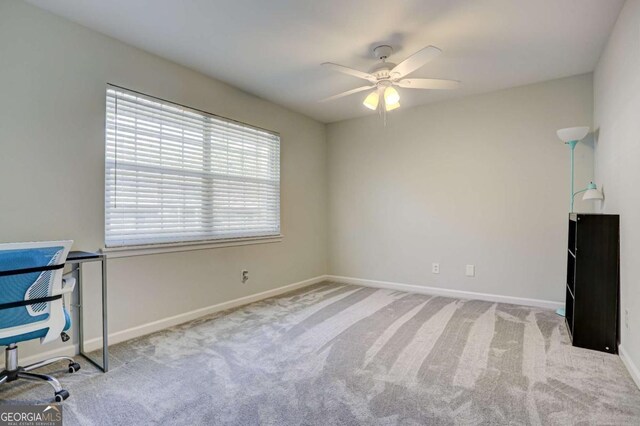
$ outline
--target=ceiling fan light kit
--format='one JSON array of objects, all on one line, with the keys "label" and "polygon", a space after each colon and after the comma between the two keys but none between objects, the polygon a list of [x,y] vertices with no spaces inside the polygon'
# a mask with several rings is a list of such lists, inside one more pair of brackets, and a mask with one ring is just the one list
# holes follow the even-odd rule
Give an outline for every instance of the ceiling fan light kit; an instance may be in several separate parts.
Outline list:
[{"label": "ceiling fan light kit", "polygon": [[[453,80],[416,78],[418,79],[408,79],[402,78],[424,65],[439,55],[441,50],[433,46],[428,46],[410,56],[399,64],[387,62],[387,58],[394,52],[390,45],[383,45],[373,48],[373,56],[381,61],[373,67],[369,73],[332,63],[322,63],[324,67],[368,81],[369,85],[346,91],[322,100],[326,102],[363,91],[372,90],[364,99],[363,104],[366,108],[373,110],[391,111],[400,107],[400,94],[393,86],[411,89],[445,90],[458,88],[461,82]],[[381,96],[384,102],[380,102]]]}]

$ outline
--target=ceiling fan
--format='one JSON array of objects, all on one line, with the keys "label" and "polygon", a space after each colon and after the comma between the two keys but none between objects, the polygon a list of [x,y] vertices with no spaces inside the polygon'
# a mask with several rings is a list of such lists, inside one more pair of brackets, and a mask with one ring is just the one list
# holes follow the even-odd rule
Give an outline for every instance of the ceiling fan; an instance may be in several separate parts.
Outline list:
[{"label": "ceiling fan", "polygon": [[[321,100],[321,102],[329,101],[364,91],[372,90],[363,101],[364,106],[372,110],[381,109],[388,111],[394,110],[400,106],[400,96],[398,92],[393,86],[411,89],[429,89],[433,90],[454,89],[460,87],[460,82],[455,80],[418,78],[403,78],[435,58],[442,52],[438,47],[428,46],[413,54],[397,65],[386,60],[393,52],[392,46],[382,45],[373,48],[373,55],[381,61],[368,73],[333,63],[327,62],[322,64],[324,67],[369,81],[368,85],[349,90]],[[383,102],[379,102],[382,97]]]}]

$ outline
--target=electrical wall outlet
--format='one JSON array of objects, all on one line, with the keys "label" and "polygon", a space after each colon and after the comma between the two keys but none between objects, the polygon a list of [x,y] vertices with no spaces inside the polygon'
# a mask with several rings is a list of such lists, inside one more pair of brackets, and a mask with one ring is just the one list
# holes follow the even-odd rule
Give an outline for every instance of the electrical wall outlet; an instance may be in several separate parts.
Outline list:
[{"label": "electrical wall outlet", "polygon": [[466,265],[465,274],[466,276],[470,277],[474,277],[475,275],[475,266],[473,265]]},{"label": "electrical wall outlet", "polygon": [[247,282],[249,278],[249,271],[247,270],[242,270],[241,275],[241,279],[243,284]]},{"label": "electrical wall outlet", "polygon": [[628,330],[629,328],[629,310],[627,309],[625,309],[624,324],[626,329]]},{"label": "electrical wall outlet", "polygon": [[440,270],[439,269],[439,263],[432,263],[432,273],[435,274],[439,274]]}]

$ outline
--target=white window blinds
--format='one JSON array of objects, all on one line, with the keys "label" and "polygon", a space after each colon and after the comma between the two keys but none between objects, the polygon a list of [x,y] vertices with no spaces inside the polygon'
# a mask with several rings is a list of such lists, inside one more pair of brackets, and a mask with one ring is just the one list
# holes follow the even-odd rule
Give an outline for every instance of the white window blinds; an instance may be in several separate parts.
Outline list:
[{"label": "white window blinds", "polygon": [[105,243],[107,247],[196,241],[276,235],[280,234],[280,139],[277,134],[114,86],[108,86],[106,110],[105,231]]}]

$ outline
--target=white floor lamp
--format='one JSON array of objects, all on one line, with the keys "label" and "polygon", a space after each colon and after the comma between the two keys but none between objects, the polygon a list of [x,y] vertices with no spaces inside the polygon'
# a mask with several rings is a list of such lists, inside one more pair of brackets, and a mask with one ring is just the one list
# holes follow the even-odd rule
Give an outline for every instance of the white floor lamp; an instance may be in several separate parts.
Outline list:
[{"label": "white floor lamp", "polygon": [[[576,195],[580,193],[584,193],[583,200],[602,200],[603,196],[602,191],[598,190],[596,185],[592,181],[588,186],[588,187],[579,191],[574,191],[574,153],[575,147],[579,141],[585,138],[589,132],[590,128],[588,127],[572,127],[557,130],[557,135],[565,144],[569,145],[571,154],[571,188],[570,213],[573,213],[574,209],[574,200]],[[565,308],[560,308],[555,311],[560,316],[565,316]]]}]

